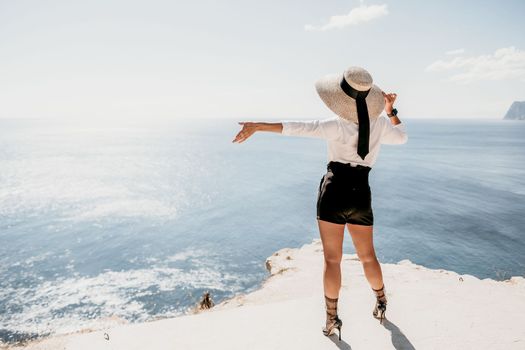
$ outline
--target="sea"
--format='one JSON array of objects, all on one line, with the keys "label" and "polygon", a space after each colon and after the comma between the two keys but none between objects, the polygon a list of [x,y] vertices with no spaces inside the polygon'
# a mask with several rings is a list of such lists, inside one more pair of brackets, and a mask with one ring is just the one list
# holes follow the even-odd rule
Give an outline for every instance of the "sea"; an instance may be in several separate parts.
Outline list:
[{"label": "sea", "polygon": [[[268,276],[265,259],[280,248],[302,246],[319,237],[316,219],[317,186],[326,171],[327,153],[325,139],[289,136],[268,132],[257,133],[243,143],[231,143],[240,127],[236,119],[179,119],[158,121],[89,121],[45,119],[0,119],[0,341],[10,343],[86,329],[99,329],[118,322],[140,322],[185,314],[209,291],[214,303],[258,289]],[[410,139],[403,145],[383,145],[378,160],[370,174],[375,220],[373,241],[381,263],[394,263],[406,259],[427,267],[498,280],[525,275],[525,125],[524,121],[441,119],[403,119]],[[355,253],[349,234],[345,232],[344,253]]]}]

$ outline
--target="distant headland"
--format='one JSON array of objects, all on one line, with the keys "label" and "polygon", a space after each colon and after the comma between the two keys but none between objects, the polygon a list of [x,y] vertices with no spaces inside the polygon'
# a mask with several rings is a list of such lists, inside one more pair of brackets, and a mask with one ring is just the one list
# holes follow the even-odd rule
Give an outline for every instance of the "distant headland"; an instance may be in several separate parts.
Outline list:
[{"label": "distant headland", "polygon": [[525,101],[517,101],[513,102],[503,119],[506,120],[525,120]]}]

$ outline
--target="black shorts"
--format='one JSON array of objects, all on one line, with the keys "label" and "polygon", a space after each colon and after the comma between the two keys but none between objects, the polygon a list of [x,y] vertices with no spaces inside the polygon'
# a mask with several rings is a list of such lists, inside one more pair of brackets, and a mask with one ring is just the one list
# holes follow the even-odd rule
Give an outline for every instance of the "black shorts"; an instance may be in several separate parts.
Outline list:
[{"label": "black shorts", "polygon": [[371,168],[364,166],[357,166],[353,167],[348,164],[336,162],[329,162],[327,166],[327,172],[321,180],[318,191],[317,206],[317,219],[339,224],[346,224],[346,223],[369,226],[373,225],[373,216],[371,192],[368,180],[368,176]]}]

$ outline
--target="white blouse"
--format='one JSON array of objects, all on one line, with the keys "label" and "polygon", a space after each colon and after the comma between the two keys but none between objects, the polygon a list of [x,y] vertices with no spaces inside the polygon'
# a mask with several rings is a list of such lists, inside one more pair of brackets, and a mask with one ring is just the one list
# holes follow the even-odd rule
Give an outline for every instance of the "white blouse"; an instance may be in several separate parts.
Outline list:
[{"label": "white blouse", "polygon": [[375,163],[380,149],[380,144],[403,144],[407,142],[408,137],[403,122],[394,126],[387,117],[382,114],[377,119],[370,122],[369,152],[363,160],[357,153],[358,129],[358,124],[336,116],[329,118],[318,120],[285,120],[281,121],[283,126],[282,131],[282,135],[301,136],[327,139],[328,151],[328,161],[335,161],[343,163],[349,163],[354,166],[361,165],[372,167]]}]

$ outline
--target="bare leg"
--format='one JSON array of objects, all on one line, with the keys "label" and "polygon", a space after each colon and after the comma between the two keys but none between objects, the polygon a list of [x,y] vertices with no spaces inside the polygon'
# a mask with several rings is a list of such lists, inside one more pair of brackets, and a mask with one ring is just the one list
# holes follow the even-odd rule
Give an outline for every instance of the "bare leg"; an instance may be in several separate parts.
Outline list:
[{"label": "bare leg", "polygon": [[332,298],[338,298],[339,292],[341,285],[341,268],[342,252],[345,224],[337,224],[321,220],[318,220],[318,224],[322,243],[323,244],[324,262],[324,266],[323,279],[325,296]]},{"label": "bare leg", "polygon": [[357,254],[362,264],[365,275],[372,289],[380,289],[383,285],[383,279],[381,267],[376,257],[375,250],[373,244],[373,226],[347,224]]}]

